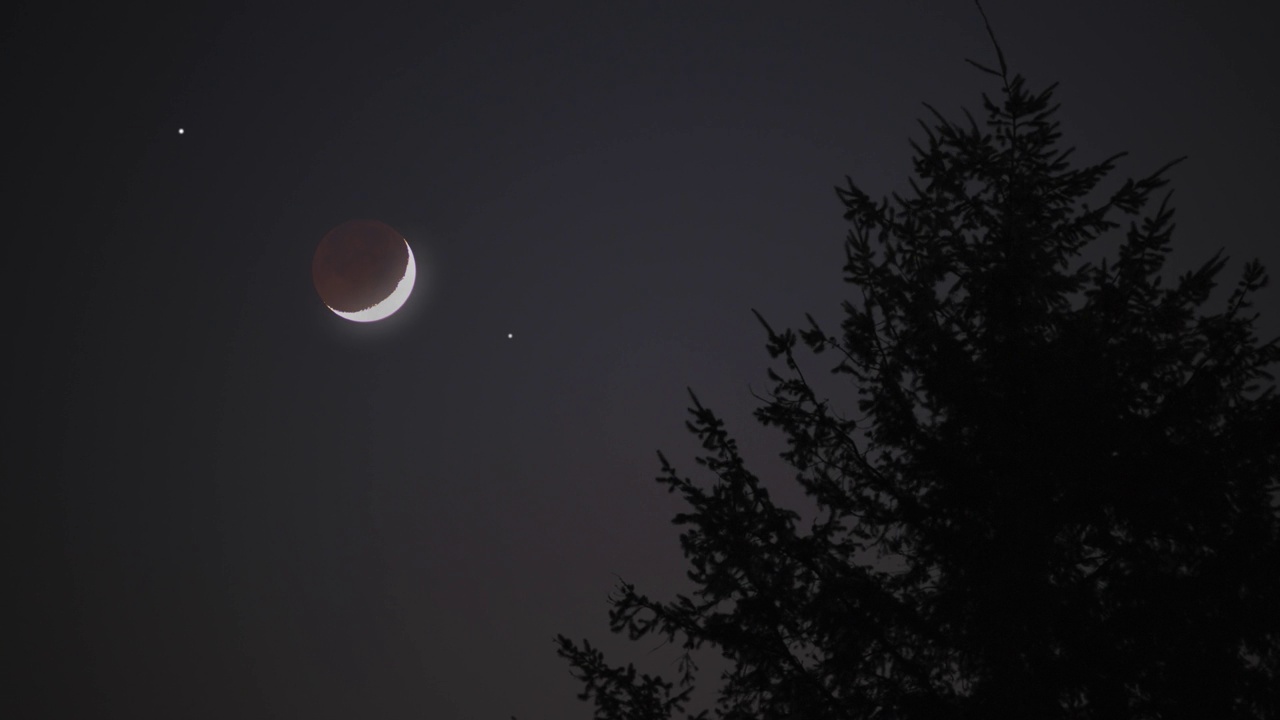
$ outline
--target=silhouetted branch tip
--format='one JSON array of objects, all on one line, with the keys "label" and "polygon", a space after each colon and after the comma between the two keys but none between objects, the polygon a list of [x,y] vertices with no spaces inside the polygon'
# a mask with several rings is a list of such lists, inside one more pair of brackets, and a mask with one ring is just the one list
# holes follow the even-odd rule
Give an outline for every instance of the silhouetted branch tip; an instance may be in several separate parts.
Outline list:
[{"label": "silhouetted branch tip", "polygon": [[[996,37],[986,13],[981,4],[980,0],[974,0],[977,7],[983,19],[986,30],[995,48],[1000,68],[998,75],[1007,81],[1008,77],[1008,71],[1007,66],[1003,52]],[[994,71],[977,64],[970,62],[980,68],[996,74]]]}]

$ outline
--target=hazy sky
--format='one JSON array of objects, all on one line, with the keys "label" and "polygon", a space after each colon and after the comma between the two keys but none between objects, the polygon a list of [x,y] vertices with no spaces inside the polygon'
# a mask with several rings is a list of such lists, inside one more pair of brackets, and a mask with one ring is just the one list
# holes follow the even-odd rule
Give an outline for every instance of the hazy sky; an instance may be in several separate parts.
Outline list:
[{"label": "hazy sky", "polygon": [[[759,3],[407,3],[393,10],[361,2],[273,11],[254,3],[156,15],[8,10],[3,51],[10,81],[8,187],[14,217],[5,267],[11,357],[20,365],[6,380],[5,501],[26,613],[15,617],[17,658],[51,716],[154,718],[590,718],[551,637],[586,637],[648,670],[669,668],[674,655],[609,637],[605,601],[617,574],[663,598],[685,586],[672,499],[655,482],[658,448],[691,473],[696,446],[683,430],[688,385],[723,415],[783,501],[801,502],[776,458],[781,442],[749,419],[769,363],[752,307],[780,326],[800,324],[806,311],[837,327],[845,224],[833,189],[847,174],[875,197],[905,186],[923,100],[954,117],[999,88],[963,60],[993,61],[993,51],[971,2],[931,2]],[[1280,272],[1273,220],[1280,183],[1280,94],[1269,70],[1277,60],[1269,11],[1187,2],[986,2],[1011,66],[1038,88],[1058,80],[1065,139],[1082,163],[1130,150],[1108,188],[1186,153],[1172,177],[1179,222],[1173,268],[1185,269],[1227,247],[1229,284],[1255,255]],[[418,289],[400,314],[374,326],[345,322],[323,308],[310,283],[311,253],[327,229],[353,218],[381,219],[406,235],[419,262]]]}]

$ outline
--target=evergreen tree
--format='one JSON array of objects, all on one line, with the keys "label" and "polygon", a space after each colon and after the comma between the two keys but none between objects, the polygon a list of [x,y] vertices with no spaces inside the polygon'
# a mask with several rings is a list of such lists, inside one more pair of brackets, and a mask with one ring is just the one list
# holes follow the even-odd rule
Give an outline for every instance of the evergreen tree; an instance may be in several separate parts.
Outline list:
[{"label": "evergreen tree", "polygon": [[[1174,228],[1168,194],[1151,204],[1171,164],[1089,202],[1122,155],[1077,169],[1061,147],[1052,87],[1036,93],[1009,73],[998,45],[999,68],[972,64],[1000,81],[998,102],[983,95],[986,122],[953,123],[934,110],[915,153],[911,193],[875,202],[851,181],[837,190],[850,224],[845,271],[851,290],[839,339],[809,320],[803,331],[767,329],[769,353],[786,367],[768,371],[774,387],[755,417],[786,434],[785,458],[820,512],[807,529],[749,472],[721,420],[694,397],[689,426],[702,442],[708,486],[682,476],[663,457],[661,482],[689,505],[675,520],[696,592],[655,601],[625,581],[611,599],[610,627],[635,639],[658,636],[685,648],[680,677],[670,680],[608,665],[598,649],[559,636],[556,642],[603,720],[654,720],[685,715],[696,672],[690,652],[711,645],[730,662],[714,712],[721,718],[1280,718],[1280,402],[1266,370],[1280,358],[1280,345],[1256,338],[1250,298],[1268,279],[1258,262],[1250,262],[1224,306],[1211,313],[1209,297],[1226,262],[1221,252],[1168,286],[1161,279]],[[857,398],[855,418],[815,392],[801,368],[802,349],[830,358]],[[1095,266],[1080,259],[1084,247],[1106,236],[1121,240],[1117,256]]]}]

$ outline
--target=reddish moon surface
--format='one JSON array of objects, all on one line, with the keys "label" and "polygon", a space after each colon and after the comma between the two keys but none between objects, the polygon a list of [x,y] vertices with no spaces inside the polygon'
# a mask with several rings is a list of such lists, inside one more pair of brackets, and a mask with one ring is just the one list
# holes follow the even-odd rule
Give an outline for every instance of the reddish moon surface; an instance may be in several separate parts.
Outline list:
[{"label": "reddish moon surface", "polygon": [[312,267],[313,281],[320,297],[330,309],[344,313],[353,313],[371,308],[389,297],[404,277],[410,262],[410,251],[403,237],[387,224],[372,220],[352,220],[335,227],[324,236],[316,249]]}]

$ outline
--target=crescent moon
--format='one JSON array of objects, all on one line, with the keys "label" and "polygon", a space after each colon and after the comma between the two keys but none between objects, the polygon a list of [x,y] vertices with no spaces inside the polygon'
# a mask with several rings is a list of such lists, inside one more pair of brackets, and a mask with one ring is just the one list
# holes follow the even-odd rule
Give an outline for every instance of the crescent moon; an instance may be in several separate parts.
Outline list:
[{"label": "crescent moon", "polygon": [[416,276],[416,262],[408,242],[399,232],[384,223],[374,220],[349,220],[327,232],[317,246],[312,262],[312,278],[317,292],[326,307],[342,318],[356,322],[371,322],[385,319],[403,306],[413,289]]},{"label": "crescent moon", "polygon": [[413,288],[416,276],[416,265],[411,247],[405,241],[408,257],[404,274],[390,295],[376,304],[365,309],[353,312],[344,312],[327,305],[335,314],[345,319],[357,322],[371,322],[385,319],[401,308],[410,296]]}]

